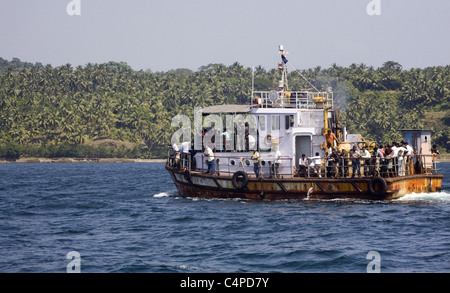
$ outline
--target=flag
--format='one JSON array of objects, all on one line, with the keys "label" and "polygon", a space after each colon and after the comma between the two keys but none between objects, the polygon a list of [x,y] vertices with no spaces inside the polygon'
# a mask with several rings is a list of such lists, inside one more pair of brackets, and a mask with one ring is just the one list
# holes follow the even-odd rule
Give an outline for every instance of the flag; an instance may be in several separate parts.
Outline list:
[{"label": "flag", "polygon": [[286,64],[288,61],[285,56],[285,54],[282,54],[281,57],[284,63]]}]

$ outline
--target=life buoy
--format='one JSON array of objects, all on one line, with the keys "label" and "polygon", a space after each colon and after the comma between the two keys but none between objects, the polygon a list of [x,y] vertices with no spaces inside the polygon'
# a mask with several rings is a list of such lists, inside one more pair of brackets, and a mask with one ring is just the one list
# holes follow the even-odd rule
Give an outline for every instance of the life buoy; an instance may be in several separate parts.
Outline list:
[{"label": "life buoy", "polygon": [[367,149],[368,145],[368,144],[362,136],[360,136],[357,141],[359,142],[357,144],[360,149],[363,149],[361,148],[366,147]]},{"label": "life buoy", "polygon": [[264,141],[266,145],[271,145],[272,143],[272,136],[271,134],[267,134]]},{"label": "life buoy", "polygon": [[385,180],[383,178],[379,177],[373,177],[369,183],[369,190],[372,195],[376,196],[380,196],[385,194],[387,190],[387,184]]},{"label": "life buoy", "polygon": [[242,171],[238,171],[234,173],[232,177],[232,182],[233,186],[237,189],[241,189],[243,188],[247,185],[248,181],[248,175],[244,172]]}]

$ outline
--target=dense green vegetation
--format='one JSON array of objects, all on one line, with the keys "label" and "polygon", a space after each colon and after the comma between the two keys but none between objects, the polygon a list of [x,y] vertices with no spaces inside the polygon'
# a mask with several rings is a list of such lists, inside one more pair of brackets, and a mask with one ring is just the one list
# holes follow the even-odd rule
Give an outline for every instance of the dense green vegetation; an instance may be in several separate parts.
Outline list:
[{"label": "dense green vegetation", "polygon": [[[165,149],[174,130],[170,125],[172,117],[180,113],[192,115],[194,106],[205,106],[227,103],[248,103],[251,92],[251,69],[236,63],[230,66],[211,64],[201,67],[195,72],[188,69],[179,69],[163,72],[135,71],[125,63],[111,62],[103,64],[90,64],[74,68],[69,64],[54,68],[48,65],[26,63],[14,58],[11,62],[0,58],[0,157],[15,158],[20,156],[39,157],[116,157],[141,158],[160,157],[165,155]],[[365,138],[387,143],[400,138],[399,128],[428,128],[434,131],[434,142],[443,150],[450,151],[450,66],[405,70],[396,62],[388,61],[382,67],[375,69],[361,64],[341,67],[334,64],[329,68],[314,68],[300,72],[319,89],[333,88],[341,122],[350,132],[361,133]],[[268,90],[276,88],[280,73],[277,69],[267,70],[259,66],[255,71],[255,90]],[[307,85],[296,71],[289,73],[289,87],[293,90],[303,89]]]}]

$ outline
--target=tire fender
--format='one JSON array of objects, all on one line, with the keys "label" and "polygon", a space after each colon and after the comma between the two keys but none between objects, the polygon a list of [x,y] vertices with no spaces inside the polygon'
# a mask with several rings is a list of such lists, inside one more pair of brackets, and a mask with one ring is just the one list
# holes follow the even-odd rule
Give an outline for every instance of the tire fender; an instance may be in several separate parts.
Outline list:
[{"label": "tire fender", "polygon": [[[369,183],[369,190],[372,195],[376,196],[380,196],[385,194],[387,190],[387,184],[385,180],[383,178],[379,177],[375,177],[371,179]],[[380,186],[377,188],[375,188],[375,186]]]},{"label": "tire fender", "polygon": [[237,189],[241,189],[243,188],[247,185],[248,181],[248,175],[244,172],[242,171],[238,171],[234,173],[232,177],[232,182],[233,186]]}]

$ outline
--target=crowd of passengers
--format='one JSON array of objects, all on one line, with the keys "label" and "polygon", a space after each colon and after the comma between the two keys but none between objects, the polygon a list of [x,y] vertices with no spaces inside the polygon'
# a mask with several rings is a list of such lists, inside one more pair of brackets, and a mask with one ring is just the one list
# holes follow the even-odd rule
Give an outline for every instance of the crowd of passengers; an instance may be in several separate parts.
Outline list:
[{"label": "crowd of passengers", "polygon": [[[390,145],[380,145],[375,147],[370,151],[364,146],[359,150],[356,145],[349,151],[331,147],[331,143],[328,141],[325,157],[321,157],[317,152],[314,157],[308,158],[303,154],[299,161],[299,168],[295,170],[295,176],[300,177],[314,177],[312,176],[335,178],[350,177],[388,177],[405,176],[417,173],[420,167],[420,163],[412,147],[406,142],[402,141],[401,143],[394,142]],[[434,155],[439,153],[434,145],[432,149],[432,154]]]}]

